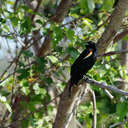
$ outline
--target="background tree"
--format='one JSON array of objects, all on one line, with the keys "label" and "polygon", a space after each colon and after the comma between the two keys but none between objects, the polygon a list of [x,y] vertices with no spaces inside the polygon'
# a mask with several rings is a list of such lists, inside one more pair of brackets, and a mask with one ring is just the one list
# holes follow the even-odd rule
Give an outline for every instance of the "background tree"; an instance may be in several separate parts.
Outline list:
[{"label": "background tree", "polygon": [[[128,103],[127,98],[128,94],[127,89],[127,84],[128,72],[124,61],[121,61],[124,56],[128,51],[128,49],[124,47],[127,40],[127,16],[128,0],[118,0],[113,9],[114,0],[53,0],[0,0],[0,39],[1,43],[0,46],[1,50],[0,54],[1,58],[0,93],[0,116],[1,114],[0,123],[0,127],[5,128],[11,127],[12,128],[26,128],[30,127],[35,128],[43,128],[41,127],[50,128],[69,128],[81,127],[105,128],[107,127],[112,128],[117,126],[126,128],[128,125]],[[98,59],[93,69],[88,72],[89,76],[92,76],[85,83],[84,78],[78,86],[73,89],[72,97],[69,98],[68,93],[68,89],[70,69],[71,65],[78,56],[85,48],[85,43],[90,40],[97,42],[98,52]],[[125,85],[125,90],[119,83],[119,78],[124,80]]]}]

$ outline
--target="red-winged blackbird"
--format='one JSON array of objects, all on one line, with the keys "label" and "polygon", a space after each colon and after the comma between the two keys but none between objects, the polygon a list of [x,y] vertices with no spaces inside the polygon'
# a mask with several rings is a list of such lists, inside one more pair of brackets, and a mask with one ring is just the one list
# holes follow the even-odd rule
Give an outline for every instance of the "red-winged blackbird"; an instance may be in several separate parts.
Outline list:
[{"label": "red-winged blackbird", "polygon": [[83,78],[83,75],[87,75],[85,74],[92,68],[96,61],[97,54],[97,50],[96,45],[94,42],[90,41],[86,43],[86,48],[80,55],[76,60],[71,67],[70,78],[71,76],[70,80],[69,93],[70,96],[71,94],[71,93],[73,85],[78,85],[76,84],[80,81],[79,80]]}]

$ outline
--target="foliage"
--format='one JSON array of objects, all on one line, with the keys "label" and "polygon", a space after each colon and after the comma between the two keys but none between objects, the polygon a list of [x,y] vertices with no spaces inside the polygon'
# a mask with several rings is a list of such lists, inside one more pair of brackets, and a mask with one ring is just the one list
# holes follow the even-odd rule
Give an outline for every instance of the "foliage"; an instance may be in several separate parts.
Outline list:
[{"label": "foliage", "polygon": [[[55,96],[56,96],[62,92],[69,78],[70,67],[71,65],[85,47],[85,42],[89,40],[97,41],[101,35],[105,28],[108,15],[112,13],[113,9],[112,7],[114,2],[113,0],[77,0],[73,1],[73,5],[66,16],[63,22],[63,25],[51,22],[50,19],[55,13],[55,10],[59,4],[59,0],[57,1],[51,2],[51,0],[47,1],[42,1],[41,7],[42,5],[43,14],[40,12],[34,12],[34,10],[27,5],[21,1],[18,4],[16,9],[14,9],[15,1],[9,0],[1,0],[2,4],[0,10],[0,33],[1,39],[6,39],[9,46],[16,47],[16,49],[12,51],[10,47],[8,47],[8,51],[10,50],[12,55],[17,58],[13,60],[14,67],[9,67],[5,73],[1,78],[0,88],[0,102],[5,105],[11,116],[6,121],[6,123],[13,120],[13,116],[17,107],[19,107],[21,112],[20,119],[22,128],[32,127],[33,128],[51,128],[54,120],[55,110],[57,107],[53,100]],[[98,119],[97,127],[101,128],[103,123],[106,128],[113,124],[124,120],[124,118],[128,116],[128,102],[126,97],[122,97],[114,93],[114,100],[110,100],[105,94],[104,91],[96,87],[92,87],[96,94]],[[110,57],[104,57],[96,63],[93,69],[89,71],[88,75],[92,78],[98,81],[103,81],[110,85],[116,85],[116,79],[119,78],[127,79],[127,73],[125,67],[121,67],[120,63],[120,59],[118,55]],[[40,45],[41,45],[45,37],[50,33],[51,45],[51,50],[42,57],[37,56],[36,52],[32,46],[32,40],[36,31],[40,31],[39,32],[43,38],[36,39],[36,42],[41,42]],[[87,127],[91,127],[92,123],[93,113],[93,108],[92,103],[90,100],[89,103],[85,103],[80,106],[77,111],[77,118],[82,125],[86,120]],[[20,104],[12,105],[14,101],[12,100],[19,100],[17,96],[21,95],[24,96],[24,100],[20,101]],[[113,45],[113,48],[109,48],[109,50],[116,50],[117,45]],[[56,90],[55,95],[51,95],[50,90]],[[36,20],[32,21],[31,16],[36,15]],[[10,68],[11,72],[11,76],[8,69]],[[127,127],[128,123],[124,125]],[[99,27],[102,23],[103,25]]]}]

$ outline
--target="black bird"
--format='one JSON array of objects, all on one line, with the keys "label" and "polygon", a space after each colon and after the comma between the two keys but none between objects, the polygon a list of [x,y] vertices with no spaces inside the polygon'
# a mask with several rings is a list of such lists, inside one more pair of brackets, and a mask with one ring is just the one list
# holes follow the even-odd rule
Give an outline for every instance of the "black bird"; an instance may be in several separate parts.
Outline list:
[{"label": "black bird", "polygon": [[94,42],[90,41],[88,42],[87,42],[85,46],[86,46],[86,48],[75,61],[72,65],[71,67],[70,78],[69,92],[69,96],[70,94],[71,96],[72,88],[75,84],[76,86],[77,84],[79,81],[79,80],[83,78],[83,75],[87,75],[85,74],[92,68],[96,61],[97,55],[97,51],[96,44]]}]

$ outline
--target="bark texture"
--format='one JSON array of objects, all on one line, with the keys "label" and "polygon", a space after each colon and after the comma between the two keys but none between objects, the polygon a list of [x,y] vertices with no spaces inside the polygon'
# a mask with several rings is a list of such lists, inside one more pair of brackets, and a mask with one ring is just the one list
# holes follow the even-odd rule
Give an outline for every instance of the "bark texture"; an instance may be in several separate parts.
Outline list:
[{"label": "bark texture", "polygon": [[128,0],[119,0],[119,1],[116,7],[111,16],[110,22],[104,32],[102,36],[98,41],[98,53],[101,54],[105,52],[105,51],[112,41],[120,28],[120,27],[122,23],[122,19],[125,17],[125,13],[128,8]]},{"label": "bark texture", "polygon": [[73,96],[69,97],[69,87],[68,89],[69,84],[70,83],[68,83],[64,91],[61,96],[59,105],[56,117],[55,122],[53,126],[53,128],[68,128],[68,124],[69,125],[71,120],[72,120],[73,115],[77,107],[82,99],[81,99],[84,94],[85,93],[87,92],[87,88],[86,85],[83,85],[80,89],[80,86],[77,86],[73,88],[72,95]]},{"label": "bark texture", "polygon": [[[128,67],[128,54],[127,53],[123,53],[120,55],[120,62],[122,67],[126,67],[125,71],[128,73],[128,70],[127,67]],[[120,83],[118,85],[120,85],[118,86],[119,88],[125,91],[127,89],[127,85],[128,83],[126,82],[126,80],[122,78],[122,79],[119,79],[119,81],[118,82]],[[122,41],[122,43],[121,43],[121,50],[127,50],[128,49],[128,41],[125,40],[125,41]],[[127,70],[126,69],[127,69]]]}]

